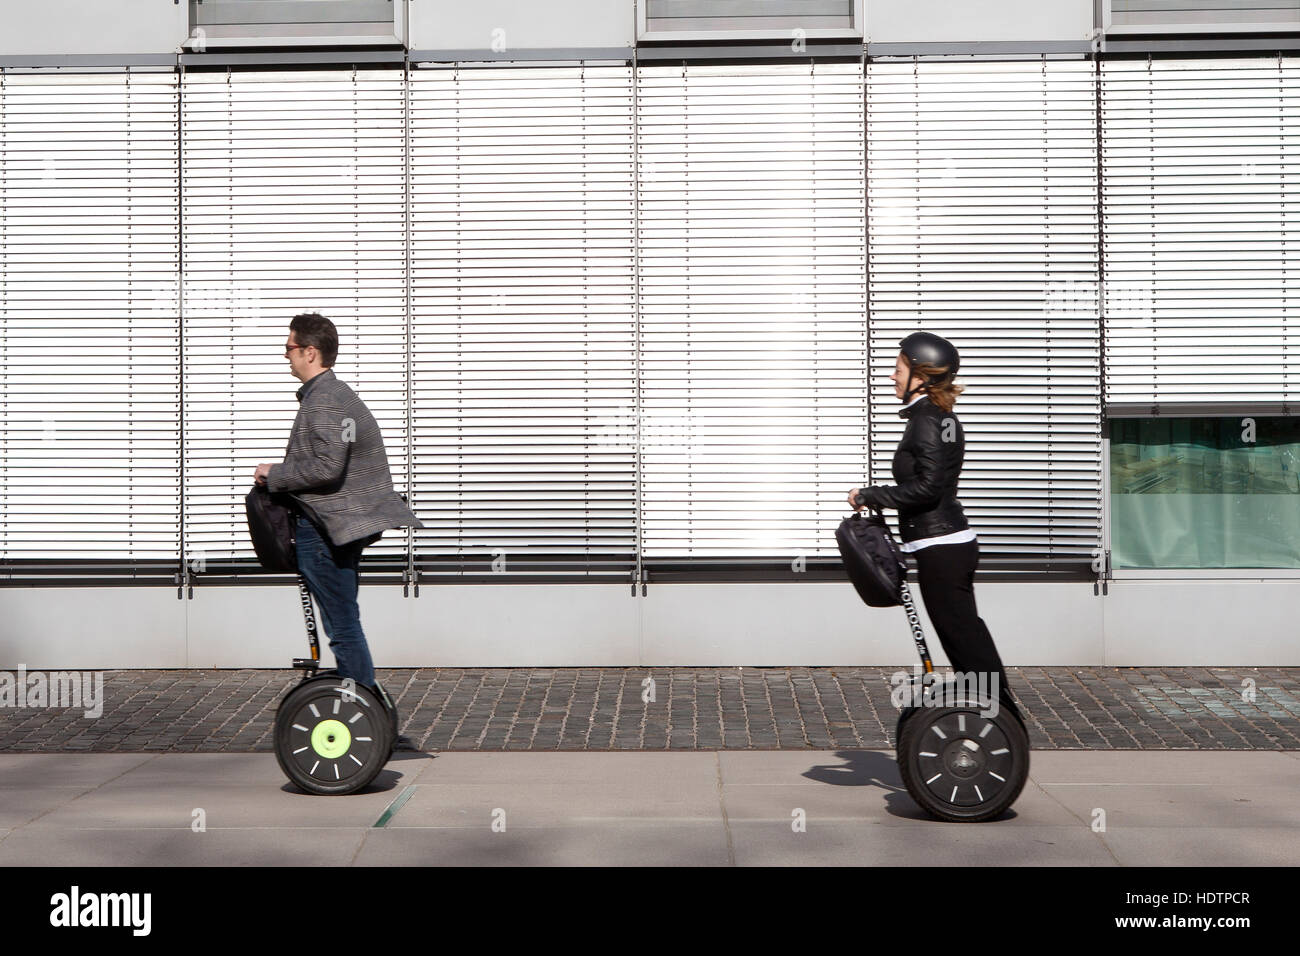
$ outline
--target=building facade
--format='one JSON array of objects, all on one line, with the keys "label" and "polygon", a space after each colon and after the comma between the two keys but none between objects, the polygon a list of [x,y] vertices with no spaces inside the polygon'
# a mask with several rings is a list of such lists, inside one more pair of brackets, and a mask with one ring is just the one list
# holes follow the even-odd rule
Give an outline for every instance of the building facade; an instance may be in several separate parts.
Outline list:
[{"label": "building facade", "polygon": [[958,345],[967,454],[959,494],[980,544],[979,606],[1008,664],[1295,664],[1300,596],[1300,428],[1296,428],[1300,38],[1289,7],[1230,5],[1181,23],[1154,3],[952,4],[811,0],[780,5],[709,2],[421,3],[133,3],[69,41],[51,23],[92,23],[101,5],[64,2],[6,16],[0,50],[0,667],[282,666],[303,642],[292,581],[257,571],[241,504],[258,461],[279,461],[297,405],[282,346],[292,315],[318,309],[340,327],[339,376],[363,396],[383,429],[395,481],[427,528],[382,539],[363,562],[362,618],[380,666],[895,664],[912,654],[902,611],[866,609],[843,578],[833,537],[849,487],[885,483],[902,427],[889,377],[903,336],[925,328]]}]

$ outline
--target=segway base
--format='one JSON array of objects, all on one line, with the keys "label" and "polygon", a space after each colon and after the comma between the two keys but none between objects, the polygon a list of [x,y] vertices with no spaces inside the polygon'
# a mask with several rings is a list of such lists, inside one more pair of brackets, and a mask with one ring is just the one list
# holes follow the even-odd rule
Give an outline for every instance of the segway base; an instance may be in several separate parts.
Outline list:
[{"label": "segway base", "polygon": [[337,673],[308,676],[291,690],[277,710],[274,732],[276,758],[286,776],[304,792],[320,795],[344,795],[357,792],[370,784],[386,764],[394,746],[393,715],[380,695],[361,685],[338,678]]},{"label": "segway base", "polygon": [[293,659],[292,668],[304,672],[301,681],[288,692],[276,711],[273,736],[276,758],[289,780],[308,794],[341,795],[356,792],[372,782],[392,755],[398,735],[398,718],[395,703],[379,683],[372,689],[340,677],[336,668],[322,670],[313,603],[304,575],[299,575],[299,592],[311,657]]},{"label": "segway base", "polygon": [[1029,767],[1029,737],[1019,716],[1003,707],[994,716],[980,716],[990,710],[988,702],[957,699],[934,706],[909,706],[900,713],[897,729],[897,761],[904,786],[918,805],[930,815],[946,822],[983,822],[1000,816],[1015,802],[1026,783]]}]

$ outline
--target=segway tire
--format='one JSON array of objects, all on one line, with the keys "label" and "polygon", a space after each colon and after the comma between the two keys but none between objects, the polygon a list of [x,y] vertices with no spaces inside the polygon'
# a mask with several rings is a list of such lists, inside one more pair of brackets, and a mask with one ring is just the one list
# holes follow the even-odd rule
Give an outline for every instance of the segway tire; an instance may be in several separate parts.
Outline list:
[{"label": "segway tire", "polygon": [[904,785],[917,804],[934,817],[949,822],[983,822],[1000,816],[1016,801],[1023,787],[1029,771],[1029,738],[1022,722],[1004,707],[993,717],[979,716],[985,705],[959,700],[948,706],[907,708],[913,712],[901,715],[898,726],[898,764]]},{"label": "segway tire", "polygon": [[395,752],[396,745],[399,734],[399,717],[395,703],[391,697],[377,680],[376,685],[382,705],[389,716],[391,734],[390,755]]},{"label": "segway tire", "polygon": [[344,795],[353,793],[369,785],[383,768],[391,754],[394,741],[392,714],[370,688],[350,682],[346,687],[338,676],[322,676],[303,681],[288,694],[277,711],[274,732],[276,757],[284,773],[298,787],[308,793],[319,795]]}]

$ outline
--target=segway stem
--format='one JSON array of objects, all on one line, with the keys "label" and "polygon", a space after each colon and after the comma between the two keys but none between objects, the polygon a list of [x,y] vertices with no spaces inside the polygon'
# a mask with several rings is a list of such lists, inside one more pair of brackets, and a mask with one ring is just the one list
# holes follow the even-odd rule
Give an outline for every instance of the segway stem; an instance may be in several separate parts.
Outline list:
[{"label": "segway stem", "polygon": [[934,669],[928,650],[923,631],[920,625],[917,611],[912,598],[908,584],[904,575],[901,585],[900,592],[916,646],[920,655],[925,674],[933,673]]},{"label": "segway stem", "polygon": [[[924,671],[927,675],[934,672],[934,670],[917,611],[912,598],[904,569],[900,586],[900,594],[916,646],[920,655]],[[882,518],[886,534],[892,535],[889,530],[888,522],[884,518],[883,510],[877,506],[871,504],[870,510],[874,511]]]},{"label": "segway stem", "polygon": [[293,668],[308,671],[307,678],[319,668],[320,654],[320,647],[311,595],[304,576],[299,573],[298,580],[301,601],[311,657],[307,659],[293,659]]}]

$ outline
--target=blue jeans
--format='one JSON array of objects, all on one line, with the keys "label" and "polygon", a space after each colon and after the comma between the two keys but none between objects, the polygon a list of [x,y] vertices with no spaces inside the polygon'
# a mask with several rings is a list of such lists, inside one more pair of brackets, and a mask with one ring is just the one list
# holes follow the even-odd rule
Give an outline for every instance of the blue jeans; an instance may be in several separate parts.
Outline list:
[{"label": "blue jeans", "polygon": [[374,686],[375,680],[372,658],[361,626],[358,603],[359,577],[359,562],[364,546],[360,541],[339,548],[324,539],[314,525],[300,514],[297,519],[296,551],[299,570],[307,582],[308,589],[317,602],[325,631],[341,677],[348,677],[368,687]]}]

